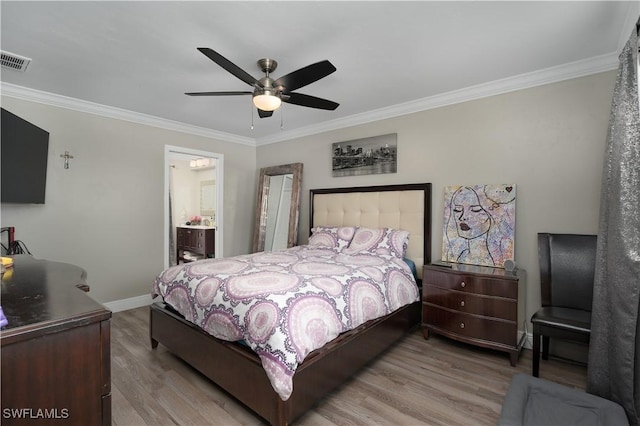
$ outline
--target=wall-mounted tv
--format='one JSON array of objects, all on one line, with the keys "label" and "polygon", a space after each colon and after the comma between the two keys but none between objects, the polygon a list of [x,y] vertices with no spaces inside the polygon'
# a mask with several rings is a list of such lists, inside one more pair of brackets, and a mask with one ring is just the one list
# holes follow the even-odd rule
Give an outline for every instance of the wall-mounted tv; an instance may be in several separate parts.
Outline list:
[{"label": "wall-mounted tv", "polygon": [[1,150],[0,155],[0,199],[2,203],[23,203],[44,204],[45,199],[49,136],[48,132],[38,127],[2,108],[0,120],[1,135],[0,144]]}]

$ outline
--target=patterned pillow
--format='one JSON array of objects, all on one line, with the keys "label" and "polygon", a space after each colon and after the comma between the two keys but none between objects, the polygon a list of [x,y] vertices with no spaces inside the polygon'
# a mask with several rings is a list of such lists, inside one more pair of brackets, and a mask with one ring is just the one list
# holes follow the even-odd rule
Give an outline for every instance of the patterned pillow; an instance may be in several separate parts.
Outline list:
[{"label": "patterned pillow", "polygon": [[308,245],[313,246],[330,248],[337,251],[341,251],[345,248],[348,247],[356,231],[356,227],[316,227],[311,229],[312,233],[309,239]]},{"label": "patterned pillow", "polygon": [[378,229],[366,228],[357,228],[354,236],[348,248],[343,251],[347,254],[355,254],[361,252],[383,253],[392,255],[401,258],[405,256],[408,244],[409,232],[402,230],[397,230],[390,228],[382,228]]}]

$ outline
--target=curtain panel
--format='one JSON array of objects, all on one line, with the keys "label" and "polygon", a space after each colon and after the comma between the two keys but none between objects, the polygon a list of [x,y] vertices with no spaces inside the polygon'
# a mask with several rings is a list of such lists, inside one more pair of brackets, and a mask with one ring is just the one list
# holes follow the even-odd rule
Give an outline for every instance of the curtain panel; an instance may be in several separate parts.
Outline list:
[{"label": "curtain panel", "polygon": [[607,139],[602,183],[596,269],[595,274],[590,347],[589,354],[587,392],[618,402],[625,409],[631,425],[640,425],[640,328],[639,321],[640,277],[640,120],[638,86],[638,35],[636,28],[619,57],[620,61],[614,92]]}]

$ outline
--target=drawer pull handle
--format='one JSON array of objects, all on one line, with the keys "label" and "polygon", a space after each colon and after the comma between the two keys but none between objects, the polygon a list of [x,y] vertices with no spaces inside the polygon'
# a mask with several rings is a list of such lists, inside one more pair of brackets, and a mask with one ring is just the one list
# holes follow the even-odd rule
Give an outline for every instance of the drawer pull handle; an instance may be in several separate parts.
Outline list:
[{"label": "drawer pull handle", "polygon": [[466,286],[466,284],[463,280],[460,285],[461,285],[462,288],[465,288]]},{"label": "drawer pull handle", "polygon": [[463,329],[465,328],[465,325],[463,321],[461,324],[460,322],[460,328]]},{"label": "drawer pull handle", "polygon": [[461,301],[460,304],[461,307],[464,307],[465,306],[465,302],[463,301]]}]

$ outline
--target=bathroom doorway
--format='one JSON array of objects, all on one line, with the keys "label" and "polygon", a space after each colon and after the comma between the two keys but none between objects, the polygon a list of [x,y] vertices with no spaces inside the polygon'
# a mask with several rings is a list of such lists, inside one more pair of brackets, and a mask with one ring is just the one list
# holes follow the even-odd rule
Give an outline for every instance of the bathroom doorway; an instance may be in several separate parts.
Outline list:
[{"label": "bathroom doorway", "polygon": [[197,257],[223,257],[223,166],[224,158],[223,154],[166,145],[165,150],[164,245],[164,260],[165,268],[174,265],[178,262],[177,255],[179,248],[181,256],[185,254],[182,250],[183,240],[177,238],[177,231],[191,230],[206,234],[207,238],[211,237],[212,241],[207,247],[213,246],[215,250],[199,253],[195,250],[186,252],[187,255]]}]

